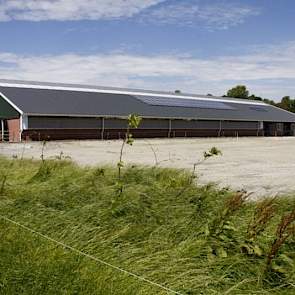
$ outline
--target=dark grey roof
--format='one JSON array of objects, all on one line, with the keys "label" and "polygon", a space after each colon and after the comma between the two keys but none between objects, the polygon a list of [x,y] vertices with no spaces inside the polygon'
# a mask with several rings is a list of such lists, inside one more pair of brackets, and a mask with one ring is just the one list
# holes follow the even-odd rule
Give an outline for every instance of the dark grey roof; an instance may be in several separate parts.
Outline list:
[{"label": "dark grey roof", "polygon": [[[159,91],[142,89],[113,87],[99,86],[96,85],[78,84],[65,83],[47,82],[30,81],[18,80],[4,79],[0,79],[0,84],[4,83],[5,84],[16,84],[20,86],[21,88],[21,85],[30,85],[40,87],[38,86],[51,87],[55,87],[78,88],[83,89],[104,90],[130,92],[140,92],[148,94],[160,94],[176,96],[186,96],[190,97],[193,96],[203,98],[215,98],[222,99],[224,98],[220,96],[206,95],[199,94],[183,93],[178,93],[166,91]],[[227,100],[238,101],[240,101],[240,99],[228,97],[226,97]]]},{"label": "dark grey roof", "polygon": [[[96,116],[109,116],[118,117],[127,116],[132,113],[136,113],[144,117],[166,118],[211,119],[258,121],[295,122],[295,114],[283,110],[263,103],[254,104],[246,100],[223,100],[224,103],[229,106],[228,109],[216,109],[212,108],[154,105],[146,103],[142,100],[138,99],[138,95],[134,94],[103,93],[87,91],[67,90],[41,89],[20,86],[0,86],[0,92],[4,95],[25,114],[36,115]],[[204,100],[209,101],[215,101],[217,100],[203,95]],[[145,90],[145,98],[150,94]],[[178,96],[170,94],[173,98]]]}]

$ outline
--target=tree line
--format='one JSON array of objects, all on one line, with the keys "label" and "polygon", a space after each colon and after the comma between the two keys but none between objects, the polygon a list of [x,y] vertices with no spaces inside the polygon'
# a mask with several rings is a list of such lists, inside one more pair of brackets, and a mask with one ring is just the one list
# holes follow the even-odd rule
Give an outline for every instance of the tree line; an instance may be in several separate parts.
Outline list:
[{"label": "tree line", "polygon": [[295,112],[295,99],[290,98],[290,96],[284,96],[281,100],[281,101],[277,103],[273,100],[265,98],[260,97],[253,94],[250,95],[250,94],[245,85],[238,85],[234,87],[230,89],[229,89],[224,97],[229,97],[247,99],[260,101],[273,105],[291,112]]}]

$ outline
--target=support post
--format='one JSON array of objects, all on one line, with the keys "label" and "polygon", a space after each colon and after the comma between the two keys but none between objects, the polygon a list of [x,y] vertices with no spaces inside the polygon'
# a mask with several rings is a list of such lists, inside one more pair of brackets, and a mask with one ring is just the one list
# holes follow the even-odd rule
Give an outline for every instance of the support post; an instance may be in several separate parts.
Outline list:
[{"label": "support post", "polygon": [[4,120],[1,120],[1,141],[4,142]]},{"label": "support post", "polygon": [[220,119],[219,124],[219,128],[218,135],[220,138],[221,134],[222,126],[222,122]]},{"label": "support post", "polygon": [[102,121],[102,125],[101,138],[103,141],[104,137],[105,123],[105,119],[103,116]]},{"label": "support post", "polygon": [[[17,141],[20,142],[22,141],[22,137],[23,123],[23,116],[21,115],[19,119],[19,132],[18,136]],[[15,138],[14,141],[16,140]]]},{"label": "support post", "polygon": [[169,119],[169,129],[168,136],[170,139],[171,134],[172,124],[171,119]]}]

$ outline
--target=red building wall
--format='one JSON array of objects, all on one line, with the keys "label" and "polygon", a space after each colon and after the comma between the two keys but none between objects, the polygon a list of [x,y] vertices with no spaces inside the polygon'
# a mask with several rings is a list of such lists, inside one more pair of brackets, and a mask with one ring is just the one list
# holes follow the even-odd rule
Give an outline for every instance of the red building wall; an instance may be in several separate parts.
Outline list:
[{"label": "red building wall", "polygon": [[12,142],[19,142],[20,140],[20,131],[21,133],[20,126],[20,120],[19,118],[17,119],[13,119],[7,120],[9,135],[9,141]]}]

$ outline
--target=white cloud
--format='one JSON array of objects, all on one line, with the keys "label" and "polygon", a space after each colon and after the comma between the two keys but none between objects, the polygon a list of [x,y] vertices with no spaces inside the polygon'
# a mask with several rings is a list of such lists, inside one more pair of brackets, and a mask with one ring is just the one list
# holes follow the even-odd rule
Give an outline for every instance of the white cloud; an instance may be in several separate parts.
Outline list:
[{"label": "white cloud", "polygon": [[162,0],[0,0],[0,21],[19,20],[39,21],[46,20],[56,20],[60,21],[69,20],[83,20],[87,19],[89,20],[108,19],[126,17],[130,17],[140,12],[145,9],[164,1]]},{"label": "white cloud", "polygon": [[[259,14],[259,9],[244,5],[221,1],[214,3],[209,3],[203,0],[188,0],[184,1],[166,0],[0,0],[0,21],[22,20],[29,21],[35,21],[54,20],[58,21],[75,20],[94,20],[124,18],[138,16],[137,19],[146,22],[183,25],[200,25],[210,29],[223,29],[243,23],[247,17],[254,16]],[[157,5],[162,3],[164,5]]]},{"label": "white cloud", "polygon": [[295,97],[295,41],[280,46],[262,47],[247,55],[235,56],[222,56],[212,59],[202,59],[189,56],[179,56],[175,55],[167,56],[137,56],[117,53],[109,54],[99,54],[86,56],[74,54],[33,56],[24,56],[8,53],[0,53],[0,78],[83,83],[112,86],[169,90],[179,89],[199,93],[223,94],[228,88],[241,83],[246,84],[257,95],[273,97],[280,97],[288,94]]},{"label": "white cloud", "polygon": [[260,11],[258,8],[234,3],[231,1],[226,2],[222,1],[208,4],[208,1],[192,0],[186,1],[174,1],[164,6],[160,6],[154,7],[145,13],[143,13],[142,20],[146,22],[169,24],[174,24],[186,26],[198,25],[212,30],[221,29],[225,29],[243,23],[247,17],[260,15]]}]

